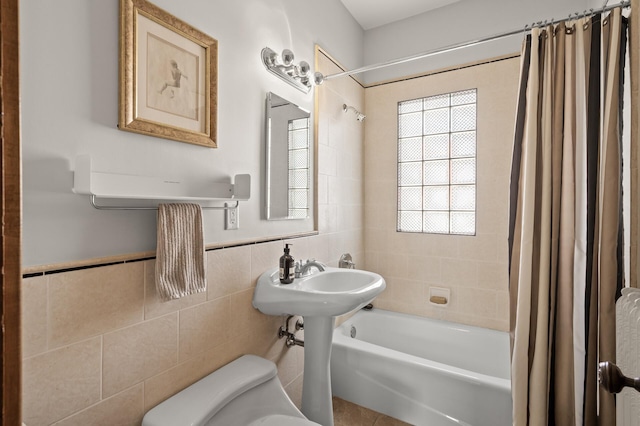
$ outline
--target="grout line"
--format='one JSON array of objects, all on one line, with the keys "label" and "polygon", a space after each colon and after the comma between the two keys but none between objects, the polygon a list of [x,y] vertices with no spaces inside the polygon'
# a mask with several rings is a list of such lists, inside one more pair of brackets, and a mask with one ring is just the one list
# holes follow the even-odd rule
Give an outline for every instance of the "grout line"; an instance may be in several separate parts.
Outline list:
[{"label": "grout line", "polygon": [[180,365],[181,361],[180,340],[180,329],[181,315],[182,309],[177,310],[177,317],[176,338],[176,366]]},{"label": "grout line", "polygon": [[47,352],[51,349],[50,346],[51,337],[50,339],[51,331],[51,317],[50,294],[50,281],[47,276],[44,281],[45,281],[44,285],[46,286],[45,291],[45,299],[46,297],[45,304],[45,352]]},{"label": "grout line", "polygon": [[103,381],[104,377],[104,334],[103,334],[101,335],[100,336],[100,342],[101,346],[100,351],[100,401],[103,401],[104,399],[103,389],[104,385]]}]

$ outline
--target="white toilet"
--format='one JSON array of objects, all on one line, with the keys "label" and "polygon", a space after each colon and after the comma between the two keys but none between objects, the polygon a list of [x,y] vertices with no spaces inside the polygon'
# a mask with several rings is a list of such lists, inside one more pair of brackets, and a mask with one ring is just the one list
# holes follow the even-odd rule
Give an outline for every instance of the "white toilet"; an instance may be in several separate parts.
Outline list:
[{"label": "white toilet", "polygon": [[285,392],[278,378],[275,363],[253,355],[244,355],[207,376],[148,411],[143,419],[142,426],[210,426],[217,425],[258,426],[309,426],[318,424],[307,419],[295,406]]}]

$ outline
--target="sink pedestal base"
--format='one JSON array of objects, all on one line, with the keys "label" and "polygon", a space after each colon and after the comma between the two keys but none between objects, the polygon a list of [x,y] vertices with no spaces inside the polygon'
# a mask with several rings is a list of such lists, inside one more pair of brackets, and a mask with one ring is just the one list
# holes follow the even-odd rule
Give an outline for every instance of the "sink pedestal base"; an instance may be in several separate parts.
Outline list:
[{"label": "sink pedestal base", "polygon": [[304,371],[302,401],[302,412],[308,419],[325,426],[333,426],[333,416],[330,374],[330,360],[333,332],[335,321],[334,317],[305,317],[304,322],[305,337],[304,356]]}]

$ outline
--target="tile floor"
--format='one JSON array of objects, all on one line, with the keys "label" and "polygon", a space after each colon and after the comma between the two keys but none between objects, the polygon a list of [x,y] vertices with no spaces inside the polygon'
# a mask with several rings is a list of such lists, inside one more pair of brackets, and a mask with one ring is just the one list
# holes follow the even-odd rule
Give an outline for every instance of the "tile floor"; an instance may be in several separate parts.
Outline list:
[{"label": "tile floor", "polygon": [[334,426],[401,426],[409,424],[396,419],[335,397],[333,397],[334,421]]}]

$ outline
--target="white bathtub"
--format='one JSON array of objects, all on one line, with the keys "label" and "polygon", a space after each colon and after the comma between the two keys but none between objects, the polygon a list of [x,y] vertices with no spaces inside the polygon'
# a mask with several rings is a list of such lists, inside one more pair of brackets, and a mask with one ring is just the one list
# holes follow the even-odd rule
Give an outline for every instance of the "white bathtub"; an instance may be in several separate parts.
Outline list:
[{"label": "white bathtub", "polygon": [[[331,376],[333,395],[415,425],[436,426],[467,425],[476,426],[506,426],[512,424],[512,402],[510,384],[509,338],[508,333],[396,313],[375,308],[371,311],[360,311],[334,331],[331,361]],[[355,338],[350,337],[355,326]]]}]

